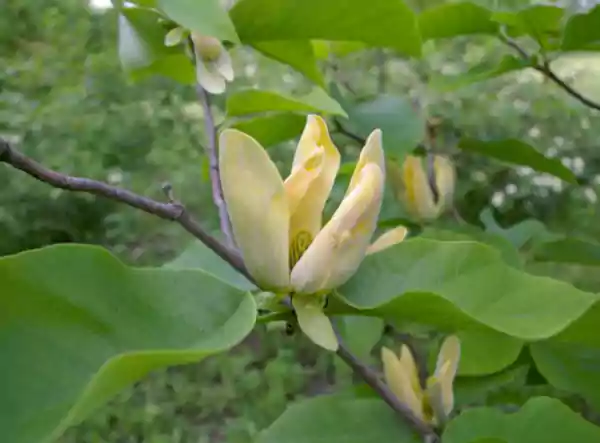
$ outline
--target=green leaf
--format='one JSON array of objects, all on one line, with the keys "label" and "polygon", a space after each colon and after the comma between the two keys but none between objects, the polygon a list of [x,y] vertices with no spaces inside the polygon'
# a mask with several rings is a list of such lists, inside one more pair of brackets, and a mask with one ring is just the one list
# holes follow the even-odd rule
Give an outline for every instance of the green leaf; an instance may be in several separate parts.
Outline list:
[{"label": "green leaf", "polygon": [[228,116],[237,116],[256,113],[272,111],[291,111],[313,113],[319,113],[346,116],[345,112],[336,100],[332,99],[323,89],[315,88],[309,94],[297,98],[289,96],[273,91],[250,89],[237,92],[231,95],[227,98],[226,107]]},{"label": "green leaf", "polygon": [[505,162],[527,166],[535,170],[548,173],[570,183],[576,184],[577,180],[572,171],[567,168],[557,159],[553,159],[546,157],[532,146],[519,140],[513,139],[509,139],[490,141],[486,141],[470,139],[462,139],[459,143],[460,149],[492,157]]},{"label": "green leaf", "polygon": [[367,359],[371,351],[375,345],[382,337],[384,327],[384,323],[382,319],[376,317],[354,316],[343,316],[336,319],[337,326],[343,341],[348,347],[358,358]]},{"label": "green leaf", "polygon": [[401,0],[373,0],[367,5],[361,0],[329,0],[325,2],[318,0],[290,1],[285,0],[241,0],[229,11],[238,33],[243,42],[248,43],[255,41],[307,40],[360,41],[373,46],[389,47],[411,56],[421,56],[421,40],[414,12]]},{"label": "green leaf", "polygon": [[530,67],[530,63],[524,59],[509,55],[505,55],[496,65],[492,67],[486,62],[472,68],[464,74],[449,76],[434,76],[431,83],[434,88],[443,91],[450,91],[476,83],[492,79],[508,73],[524,69]]},{"label": "green leaf", "polygon": [[578,50],[596,50],[600,49],[600,4],[585,13],[576,14],[569,18],[564,30],[562,43],[560,48],[565,51]]},{"label": "green leaf", "polygon": [[566,238],[540,244],[534,251],[534,259],[543,262],[553,262],[577,264],[591,266],[600,266],[600,244],[590,241],[573,238]]},{"label": "green leaf", "polygon": [[325,87],[323,76],[317,65],[317,60],[311,42],[298,40],[300,41],[263,41],[251,42],[251,46],[266,56],[293,68],[305,76],[319,86]]},{"label": "green leaf", "polygon": [[564,15],[564,9],[557,6],[549,5],[534,5],[515,12],[507,12],[505,11],[497,12],[492,15],[492,20],[496,21],[507,26],[508,34],[513,37],[517,37],[523,35],[529,35],[535,39],[542,47],[549,49],[549,37],[558,37],[560,33],[562,22]]},{"label": "green leaf", "polygon": [[160,74],[185,84],[195,84],[195,69],[181,47],[167,47],[164,43],[167,32],[158,21],[160,16],[153,11],[139,8],[123,8],[119,17],[119,56],[124,70],[128,72],[132,78],[137,80],[152,75]]},{"label": "green leaf", "polygon": [[[523,342],[519,340],[504,334],[500,334],[488,328],[469,328],[465,330],[460,330],[455,333],[459,338],[461,343],[461,358],[458,373],[465,376],[474,376],[491,374],[503,369],[515,362],[523,347]],[[490,353],[491,348],[494,352]]]},{"label": "green leaf", "polygon": [[383,143],[386,153],[401,158],[412,150],[423,140],[425,124],[421,115],[415,111],[408,99],[391,95],[381,95],[371,100],[347,109],[350,121],[345,123],[348,129],[365,139],[373,130],[378,128],[382,130]]},{"label": "green leaf", "polygon": [[501,235],[495,233],[483,231],[477,227],[468,225],[469,226],[453,226],[452,228],[442,229],[428,227],[424,229],[420,236],[424,238],[447,241],[466,240],[472,240],[487,244],[497,249],[506,263],[517,268],[522,268],[522,258],[518,251],[508,239]]},{"label": "green leaf", "polygon": [[456,379],[454,385],[455,403],[458,408],[481,404],[484,404],[490,395],[501,390],[508,388],[518,389],[525,384],[529,366],[523,365],[484,377],[460,377]]},{"label": "green leaf", "polygon": [[532,356],[539,371],[553,386],[581,395],[596,409],[600,408],[600,380],[598,376],[600,370],[600,342],[594,347],[569,343],[563,343],[553,340],[549,340],[539,343],[535,343],[530,346]]},{"label": "green leaf", "polygon": [[515,248],[519,249],[529,242],[537,242],[556,238],[556,235],[547,230],[546,226],[538,220],[534,219],[525,220],[507,228],[501,227],[497,222],[494,217],[492,210],[488,207],[481,212],[480,219],[488,232],[504,238],[512,244]]},{"label": "green leaf", "polygon": [[263,147],[267,147],[298,137],[303,130],[306,123],[306,117],[301,115],[289,113],[282,113],[273,115],[263,116],[235,122],[231,126],[255,138]]},{"label": "green leaf", "polygon": [[546,397],[537,397],[529,400],[517,413],[505,414],[496,409],[488,408],[475,408],[464,411],[448,425],[442,437],[443,443],[468,443],[482,439],[499,439],[511,443],[563,443],[571,441],[581,443],[592,443],[600,441],[600,428],[585,420],[558,400]]},{"label": "green leaf", "polygon": [[478,34],[495,34],[498,30],[498,24],[491,20],[492,11],[471,2],[459,2],[442,4],[425,10],[419,15],[418,20],[423,40],[446,38],[463,35]]},{"label": "green leaf", "polygon": [[238,43],[239,39],[234,26],[226,11],[221,5],[219,0],[158,0],[158,6],[168,17],[180,25],[191,30],[206,36],[212,36],[222,40],[227,40],[234,43]]},{"label": "green leaf", "polygon": [[464,329],[476,323],[522,340],[541,340],[554,336],[576,321],[599,300],[597,295],[579,290],[567,283],[549,278],[530,275],[505,264],[498,252],[490,247],[474,242],[442,242],[418,238],[408,240],[375,254],[367,256],[356,274],[339,291],[352,307],[398,321],[410,321],[450,328]]},{"label": "green leaf", "polygon": [[248,280],[214,252],[200,241],[194,241],[185,249],[183,253],[173,260],[163,265],[164,269],[183,270],[198,269],[219,279],[230,285],[244,291],[256,290],[256,286]]},{"label": "green leaf", "polygon": [[241,341],[254,327],[256,307],[251,296],[199,270],[138,269],[127,267],[102,248],[82,245],[59,245],[0,258],[0,313],[0,353],[4,362],[0,367],[0,426],[4,440],[13,443],[36,443],[53,441],[68,427],[79,422],[122,389],[158,368],[198,361],[206,356],[229,349]]},{"label": "green leaf", "polygon": [[333,443],[364,442],[384,442],[419,443],[420,440],[403,421],[399,419],[395,412],[380,399],[362,398],[358,399],[351,395],[334,395],[317,397],[301,401],[291,406],[268,428],[259,434],[256,443],[309,443],[322,442]]}]

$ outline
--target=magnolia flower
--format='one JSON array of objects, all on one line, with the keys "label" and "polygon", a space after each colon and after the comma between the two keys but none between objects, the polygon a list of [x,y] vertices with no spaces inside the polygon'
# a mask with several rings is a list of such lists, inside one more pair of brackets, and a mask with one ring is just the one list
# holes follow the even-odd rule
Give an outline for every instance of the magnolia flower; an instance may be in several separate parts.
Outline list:
[{"label": "magnolia flower", "polygon": [[434,375],[428,378],[425,389],[420,386],[417,367],[411,352],[407,345],[402,346],[399,357],[387,348],[382,347],[382,357],[385,379],[391,390],[405,405],[409,407],[416,416],[423,421],[437,425],[443,424],[449,416],[454,406],[453,382],[457,372],[460,356],[460,340],[455,336],[449,336],[444,341],[438,355]]},{"label": "magnolia flower", "polygon": [[231,82],[234,77],[231,58],[228,52],[217,38],[209,36],[204,36],[192,32],[191,36],[194,46],[194,50],[196,58],[196,74],[197,82],[208,92],[214,94],[220,94],[226,91],[226,81]]},{"label": "magnolia flower", "polygon": [[411,216],[418,220],[428,221],[437,218],[452,202],[455,184],[455,173],[454,168],[450,160],[442,156],[436,155],[433,159],[433,169],[432,174],[436,190],[432,189],[432,184],[425,165],[429,159],[415,156],[407,156],[400,169],[395,165],[389,165],[391,181],[394,186],[397,199],[403,202],[404,206]]},{"label": "magnolia flower", "polygon": [[[371,132],[361,153],[343,201],[328,222],[323,226],[323,210],[332,189],[340,163],[340,154],[330,138],[325,121],[320,117],[310,115],[299,141],[290,175],[284,180],[265,150],[255,139],[235,129],[226,129],[220,136],[219,162],[223,192],[230,216],[234,236],[248,270],[261,288],[276,293],[290,293],[301,329],[314,341],[328,349],[337,349],[337,342],[328,318],[323,314],[319,294],[327,293],[346,282],[355,272],[368,251],[380,211],[384,186],[384,155],[381,143],[381,130]],[[372,247],[378,250],[405,235],[387,234],[387,238]]]}]

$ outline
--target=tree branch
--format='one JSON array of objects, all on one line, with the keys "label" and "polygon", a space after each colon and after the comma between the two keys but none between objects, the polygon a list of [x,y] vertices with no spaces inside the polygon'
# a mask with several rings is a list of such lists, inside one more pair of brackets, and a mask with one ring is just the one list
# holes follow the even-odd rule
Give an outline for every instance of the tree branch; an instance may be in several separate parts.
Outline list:
[{"label": "tree branch", "polygon": [[7,141],[0,138],[0,163],[5,163],[37,179],[54,187],[75,192],[82,192],[101,196],[127,205],[164,219],[176,222],[196,238],[201,241],[218,255],[251,281],[254,281],[246,269],[240,256],[237,252],[222,244],[205,230],[187,211],[184,205],[177,201],[163,202],[156,201],[124,189],[118,188],[92,179],[68,176],[47,168],[13,148]]},{"label": "tree branch", "polygon": [[366,140],[362,137],[345,128],[340,121],[336,118],[334,118],[333,123],[336,131],[341,134],[353,140],[362,145],[366,144]]},{"label": "tree branch", "polygon": [[548,79],[552,81],[567,93],[585,105],[593,109],[600,110],[600,104],[586,97],[563,80],[551,69],[550,64],[547,60],[544,60],[542,64],[534,61],[530,54],[514,40],[505,35],[501,34],[499,38],[504,43],[516,51],[522,58],[530,63],[530,67],[545,75]]},{"label": "tree branch", "polygon": [[434,429],[415,415],[410,408],[400,401],[391,391],[386,384],[382,382],[376,372],[353,355],[343,342],[340,335],[336,329],[339,345],[337,355],[379,395],[394,411],[422,437],[423,441],[430,443],[439,442],[439,437]]},{"label": "tree branch", "polygon": [[222,187],[221,183],[217,149],[217,131],[210,105],[210,99],[209,95],[200,84],[196,85],[197,94],[203,108],[204,114],[205,131],[207,138],[207,145],[206,149],[209,160],[209,166],[213,200],[218,210],[221,230],[225,236],[227,244],[230,248],[235,248],[235,244],[231,225],[225,200],[224,200]]}]

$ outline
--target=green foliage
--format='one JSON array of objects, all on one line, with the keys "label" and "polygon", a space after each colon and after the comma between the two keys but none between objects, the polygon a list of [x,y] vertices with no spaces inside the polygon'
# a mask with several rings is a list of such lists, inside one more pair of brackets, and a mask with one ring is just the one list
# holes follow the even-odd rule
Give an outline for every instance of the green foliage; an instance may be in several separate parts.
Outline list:
[{"label": "green foliage", "polygon": [[270,427],[259,435],[257,441],[261,443],[279,442],[283,440],[300,443],[324,439],[330,442],[365,441],[384,441],[393,440],[411,443],[419,441],[410,429],[398,419],[394,412],[387,407],[384,402],[378,399],[357,399],[351,396],[338,395],[320,397],[304,401],[296,404],[287,409]]},{"label": "green foliage", "polygon": [[[90,13],[79,1],[61,0],[48,7],[9,0],[0,25],[0,133],[46,166],[70,174],[97,178],[164,201],[161,182],[170,181],[175,194],[209,231],[217,225],[210,189],[202,121],[206,117],[193,91],[194,63],[186,41],[189,29],[224,40],[234,62],[235,79],[224,97],[212,97],[212,111],[219,127],[235,127],[259,139],[282,170],[288,170],[292,151],[285,142],[299,137],[309,113],[325,114],[344,163],[326,210],[326,220],[344,193],[364,138],[375,128],[382,129],[388,161],[400,162],[407,153],[432,149],[451,158],[458,173],[454,208],[427,226],[410,225],[411,240],[366,258],[356,275],[329,297],[326,311],[335,321],[342,341],[362,360],[377,367],[379,341],[399,350],[395,330],[417,348],[419,370],[433,367],[440,336],[451,333],[459,337],[462,351],[455,388],[456,404],[448,426],[440,431],[445,442],[598,441],[600,343],[597,338],[599,282],[589,268],[599,264],[597,217],[599,117],[538,71],[525,68],[540,64],[586,96],[596,98],[600,90],[573,70],[580,63],[592,79],[596,77],[594,60],[565,52],[597,51],[599,6],[586,11],[524,2],[362,1],[240,0],[236,2],[175,0],[114,1],[112,10]],[[127,267],[104,249],[79,245],[50,247],[0,258],[0,348],[8,363],[0,368],[1,427],[10,442],[50,442],[71,425],[86,420],[63,436],[60,442],[202,442],[395,440],[420,441],[382,400],[362,385],[285,407],[292,400],[342,388],[354,381],[339,359],[307,346],[301,333],[292,338],[273,332],[284,319],[292,330],[297,318],[208,249],[178,229],[102,199],[49,189],[16,171],[5,169],[0,176],[0,229],[4,234],[0,254],[6,255],[54,243],[99,243],[126,261],[150,266],[145,268]],[[406,221],[404,212],[388,188],[378,226],[393,227]],[[234,351],[194,365],[202,357],[229,350],[249,335],[257,315],[271,332],[259,330]],[[102,408],[117,392],[143,378],[142,382]],[[426,131],[426,117],[440,117],[435,130]],[[528,56],[512,52],[516,43]],[[118,59],[129,76],[119,72]]]},{"label": "green foliage", "polygon": [[533,442],[558,443],[575,439],[579,442],[596,442],[600,436],[600,430],[579,416],[557,400],[545,397],[532,398],[521,410],[513,414],[505,414],[496,409],[488,408],[479,408],[466,411],[449,425],[443,436],[444,442],[455,443],[479,442],[483,439],[493,439],[503,441],[507,443]]},{"label": "green foliage", "polygon": [[2,383],[2,427],[5,437],[16,443],[30,443],[53,440],[69,426],[80,421],[125,387],[158,368],[197,361],[211,354],[231,348],[245,337],[254,325],[255,305],[251,297],[198,270],[183,271],[127,268],[115,258],[98,248],[83,246],[56,246],[0,259],[0,274],[4,283],[2,296],[3,328],[2,355],[12,364],[3,366],[0,375]]}]

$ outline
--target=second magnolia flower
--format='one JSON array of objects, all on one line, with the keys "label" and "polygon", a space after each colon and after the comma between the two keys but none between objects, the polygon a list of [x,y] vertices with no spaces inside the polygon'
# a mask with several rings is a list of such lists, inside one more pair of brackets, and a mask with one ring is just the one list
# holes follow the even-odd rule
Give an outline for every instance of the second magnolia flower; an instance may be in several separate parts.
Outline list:
[{"label": "second magnolia flower", "polygon": [[332,189],[340,163],[340,155],[330,138],[325,121],[320,117],[311,115],[301,136],[294,158],[291,172],[285,181],[263,147],[253,138],[237,130],[227,129],[221,134],[219,161],[224,198],[227,204],[236,241],[248,270],[262,288],[278,292],[292,292],[302,294],[313,294],[333,289],[344,283],[354,274],[368,250],[376,225],[381,206],[385,177],[385,165],[380,130],[372,131],[361,153],[344,199],[329,221],[323,226],[323,209]]}]

